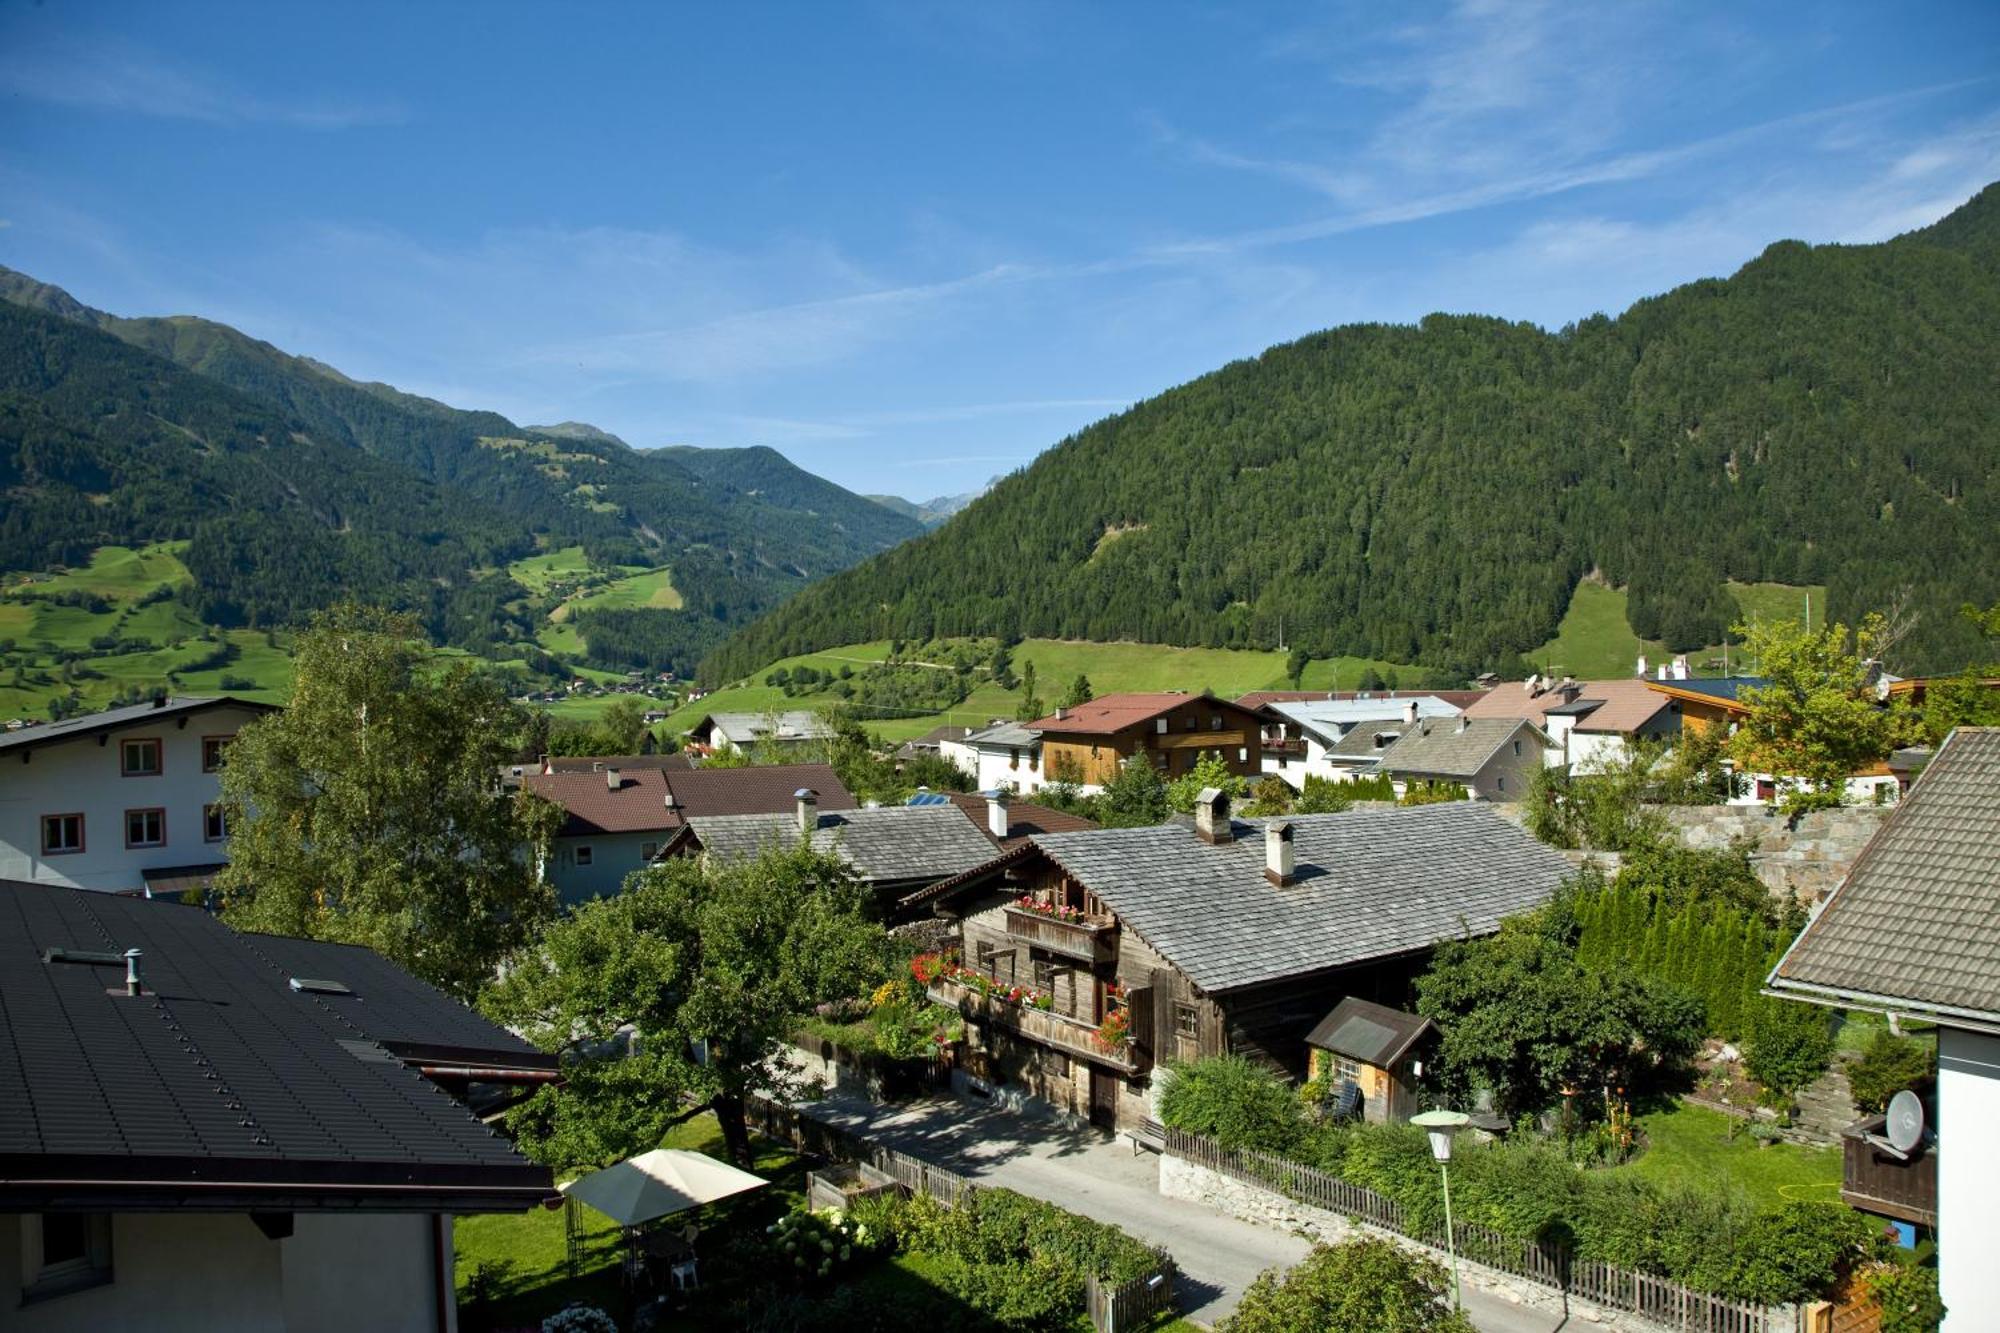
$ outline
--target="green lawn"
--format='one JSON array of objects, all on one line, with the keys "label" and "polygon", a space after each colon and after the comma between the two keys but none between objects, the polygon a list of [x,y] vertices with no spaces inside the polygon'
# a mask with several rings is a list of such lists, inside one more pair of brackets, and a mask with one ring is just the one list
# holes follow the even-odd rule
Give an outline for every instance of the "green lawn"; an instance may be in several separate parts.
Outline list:
[{"label": "green lawn", "polygon": [[557,612],[601,609],[681,609],[684,603],[681,594],[672,586],[670,570],[663,568],[636,573],[610,582],[564,604]]},{"label": "green lawn", "polygon": [[1741,1191],[1759,1206],[1768,1207],[1795,1200],[1837,1203],[1843,1160],[1839,1147],[1809,1148],[1782,1142],[1762,1147],[1748,1134],[1748,1122],[1708,1108],[1680,1105],[1672,1110],[1643,1114],[1637,1119],[1648,1146],[1632,1162],[1612,1170],[1635,1173],[1661,1185]]},{"label": "green lawn", "polygon": [[516,582],[538,594],[545,594],[556,581],[575,581],[588,573],[590,566],[581,546],[577,545],[540,553],[517,560],[508,565],[507,572]]},{"label": "green lawn", "polygon": [[136,549],[115,545],[96,548],[87,567],[49,576],[7,574],[6,587],[11,591],[26,587],[36,594],[49,595],[67,591],[93,592],[114,600],[130,600],[162,584],[179,585],[191,577],[178,557],[188,544],[183,541],[160,543]]},{"label": "green lawn", "polygon": [[[1536,669],[1592,680],[1630,676],[1642,652],[1653,666],[1670,660],[1673,655],[1660,641],[1643,640],[1632,631],[1627,618],[1627,593],[1592,580],[1580,583],[1553,640],[1523,657]],[[1806,595],[1811,594],[1816,624],[1824,614],[1825,588],[1764,583],[1751,584],[1731,582],[1726,586],[1748,620],[1753,617],[1764,622],[1801,619]],[[1718,644],[1687,653],[1695,674],[1721,674],[1723,649]],[[1731,670],[1740,674],[1743,668],[1734,649],[1728,658]]]}]

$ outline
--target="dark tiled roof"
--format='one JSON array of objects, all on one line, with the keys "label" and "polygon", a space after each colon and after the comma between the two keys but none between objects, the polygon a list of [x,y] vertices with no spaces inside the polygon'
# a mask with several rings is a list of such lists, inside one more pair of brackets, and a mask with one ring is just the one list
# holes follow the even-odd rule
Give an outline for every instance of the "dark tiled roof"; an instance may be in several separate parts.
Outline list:
[{"label": "dark tiled roof", "polygon": [[1433,1026],[1427,1018],[1353,997],[1344,998],[1307,1036],[1307,1044],[1380,1068],[1391,1069]]},{"label": "dark tiled roof", "polygon": [[[1098,827],[1094,821],[1029,801],[1010,799],[1008,803],[1008,837],[998,841],[999,848],[1009,849],[1038,834],[1086,830]],[[944,794],[951,803],[965,813],[982,835],[993,841],[988,828],[988,801],[982,794],[949,792]]]},{"label": "dark tiled roof", "polygon": [[1953,731],[1823,907],[1775,968],[1770,983],[1777,989],[1883,998],[1906,1005],[2000,1022],[2000,728],[1984,727]]},{"label": "dark tiled roof", "polygon": [[[236,933],[198,907],[4,880],[0,890],[0,1208],[30,1207],[47,1198],[148,1200],[159,1206],[310,1209],[340,1205],[427,1211],[519,1211],[552,1193],[549,1171],[529,1163],[397,1052],[455,1051],[453,1062],[548,1072],[554,1061],[362,947]],[[121,966],[43,961],[49,948],[105,954],[141,949],[146,994],[126,997]],[[290,978],[338,981],[351,996],[295,992]]]},{"label": "dark tiled roof", "polygon": [[1211,846],[1180,825],[1037,836],[1032,843],[1106,903],[1119,918],[1205,990],[1225,990],[1419,950],[1447,937],[1491,932],[1502,918],[1545,902],[1569,871],[1564,858],[1482,803],[1458,802],[1429,806],[1358,809],[1338,814],[1293,817],[1296,882],[1280,888],[1266,880],[1263,825],[1271,821],[1238,821],[1233,842]]},{"label": "dark tiled roof", "polygon": [[[604,772],[529,773],[521,779],[525,789],[563,806],[568,815],[560,832],[564,836],[676,830],[692,815],[777,813],[794,809],[794,792],[803,787],[819,791],[821,809],[853,809],[856,801],[828,764],[801,764],[692,769],[675,773],[647,767],[630,772],[610,765]],[[614,771],[619,779],[615,789],[609,777]]]},{"label": "dark tiled roof", "polygon": [[[669,754],[598,756],[549,756],[547,762],[550,770],[557,773],[590,772],[606,767],[624,770],[655,769],[679,772],[694,768],[692,757],[684,753]],[[525,771],[531,772],[535,770],[531,767]]]},{"label": "dark tiled roof", "polygon": [[[954,805],[898,806],[819,814],[812,842],[816,849],[837,851],[865,882],[881,884],[905,883],[946,878],[983,864],[994,856],[992,844]],[[800,836],[794,813],[696,817],[688,822],[704,852],[726,859],[748,859],[773,846],[794,846]]]},{"label": "dark tiled roof", "polygon": [[276,711],[276,705],[226,696],[204,697],[173,696],[156,703],[133,705],[75,717],[59,722],[0,733],[0,752],[25,751],[76,738],[225,707],[262,712]]},{"label": "dark tiled roof", "polygon": [[196,865],[148,868],[140,872],[146,891],[158,896],[176,896],[191,890],[204,891],[209,888],[215,875],[226,867],[226,863],[207,863]]},{"label": "dark tiled roof", "polygon": [[1513,739],[1522,740],[1524,753],[1531,745],[1536,748],[1535,761],[1539,765],[1539,749],[1547,740],[1531,723],[1519,718],[1475,718],[1467,714],[1455,719],[1424,719],[1416,727],[1406,728],[1396,743],[1382,752],[1381,768],[1386,772],[1424,777],[1472,778]]}]

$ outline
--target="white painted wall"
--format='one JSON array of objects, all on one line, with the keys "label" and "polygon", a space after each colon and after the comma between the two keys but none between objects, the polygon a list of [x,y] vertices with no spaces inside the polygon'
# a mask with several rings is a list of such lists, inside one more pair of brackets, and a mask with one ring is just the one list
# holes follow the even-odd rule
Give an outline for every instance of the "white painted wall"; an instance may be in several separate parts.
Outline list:
[{"label": "white painted wall", "polygon": [[1041,768],[1041,749],[1025,747],[1015,751],[1004,748],[981,747],[975,751],[977,758],[977,790],[986,791],[1010,786],[1024,796],[1038,790],[1045,780]]},{"label": "white painted wall", "polygon": [[[202,740],[208,736],[230,736],[259,713],[234,707],[149,720],[100,736],[87,736],[30,751],[25,763],[19,754],[0,758],[0,877],[108,891],[137,890],[143,886],[142,870],[227,861],[226,844],[204,841],[203,808],[219,799],[219,774],[201,772]],[[81,812],[85,817],[85,850],[80,853],[42,856],[42,815]],[[165,845],[137,850],[125,848],[125,811],[144,808],[166,809]],[[162,768],[159,776],[120,776],[121,740],[151,737],[162,741]]]},{"label": "white painted wall", "polygon": [[967,776],[977,781],[979,773],[979,759],[977,751],[971,746],[959,740],[947,740],[939,742],[939,755]]},{"label": "white painted wall", "polygon": [[1938,1235],[1941,1296],[1949,1312],[1940,1333],[1982,1333],[1993,1328],[2000,1310],[2000,1184],[2000,1041],[1998,1037],[1946,1027],[1940,1028],[1938,1104]]},{"label": "white painted wall", "polygon": [[[144,1329],[151,1333],[326,1333],[360,1328],[395,1333],[437,1333],[435,1256],[428,1214],[299,1214],[292,1238],[272,1242],[243,1214],[119,1214],[112,1218],[111,1282],[22,1307],[21,1292],[39,1261],[39,1220],[0,1213],[0,1327],[32,1333],[79,1329]],[[445,1281],[450,1284],[450,1218],[444,1220]],[[455,1302],[447,1302],[447,1333],[456,1329]]]}]

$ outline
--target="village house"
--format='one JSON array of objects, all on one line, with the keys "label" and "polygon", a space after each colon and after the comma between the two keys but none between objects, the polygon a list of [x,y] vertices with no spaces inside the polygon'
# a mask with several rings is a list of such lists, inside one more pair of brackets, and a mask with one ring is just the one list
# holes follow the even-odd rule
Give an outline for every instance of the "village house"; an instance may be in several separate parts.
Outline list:
[{"label": "village house", "polygon": [[1465,802],[1262,820],[1232,820],[1227,797],[1212,789],[1201,794],[1194,823],[1036,835],[974,870],[906,898],[905,909],[926,908],[958,925],[956,961],[931,963],[931,993],[966,1016],[967,1076],[991,1096],[1037,1098],[1119,1132],[1140,1134],[1154,1117],[1152,1071],[1168,1060],[1238,1053],[1302,1079],[1308,1068],[1308,1037],[1344,997],[1354,996],[1392,1007],[1408,1004],[1413,980],[1441,938],[1492,932],[1502,918],[1545,902],[1568,872],[1568,863],[1495,811]]},{"label": "village house", "polygon": [[1232,774],[1253,780],[1261,771],[1261,720],[1255,712],[1208,694],[1164,693],[1112,693],[1026,724],[1041,736],[1043,771],[1048,781],[1061,779],[1075,782],[1084,792],[1095,792],[1115,777],[1125,759],[1144,757],[1170,782],[1191,770],[1203,754],[1217,754]]},{"label": "village house", "polygon": [[1048,780],[1042,766],[1042,743],[1040,734],[1025,724],[1013,721],[998,721],[985,728],[972,732],[960,741],[941,745],[940,753],[969,776],[978,790],[1008,789],[1023,795],[1031,794]]},{"label": "village house", "polygon": [[703,856],[720,860],[748,860],[773,847],[796,846],[807,840],[814,849],[838,855],[870,890],[883,913],[890,914],[900,898],[988,862],[993,857],[993,843],[967,814],[952,803],[832,810],[823,807],[819,791],[801,787],[784,813],[722,814],[690,816],[685,836],[677,837],[662,854]]},{"label": "village house", "polygon": [[1463,714],[1453,719],[1420,719],[1404,728],[1396,741],[1382,752],[1377,769],[1394,780],[1399,797],[1415,782],[1447,782],[1462,785],[1472,799],[1509,802],[1523,799],[1534,773],[1545,765],[1545,754],[1552,748],[1548,737],[1530,721],[1512,718],[1476,718]]},{"label": "village house", "polygon": [[220,773],[227,745],[243,725],[275,709],[273,705],[228,697],[171,697],[0,734],[0,878],[117,892],[178,892],[201,889],[227,862],[227,819],[220,805]]},{"label": "village house", "polygon": [[529,773],[520,780],[526,790],[563,808],[564,820],[537,868],[566,906],[617,893],[629,875],[656,860],[695,815],[787,814],[794,806],[794,792],[805,786],[817,789],[822,808],[835,811],[852,810],[858,803],[828,764],[808,764],[674,770],[663,767],[624,768],[608,763],[599,769]]},{"label": "village house", "polygon": [[[922,756],[944,757],[956,767],[960,765],[957,755],[973,729],[965,726],[951,725],[940,725],[920,736],[903,743],[893,752],[892,758],[899,767],[903,764]],[[953,754],[947,756],[946,746],[952,747]]]},{"label": "village house", "polygon": [[1949,734],[1904,799],[1774,969],[1767,985],[1771,995],[1837,1008],[1859,1008],[1935,1025],[1938,1035],[1937,1090],[1917,1132],[1898,1146],[1880,1117],[1860,1123],[1845,1135],[1842,1198],[1859,1209],[1936,1227],[1944,1333],[1987,1329],[2000,1305],[2000,1218],[1993,1201],[2000,1196],[2000,1056],[2000,728],[1960,728]]},{"label": "village house", "polygon": [[789,710],[781,712],[719,712],[705,715],[686,732],[688,743],[713,752],[748,752],[762,747],[784,751],[832,739],[833,733],[819,713],[811,710]]},{"label": "village house", "polygon": [[[1732,734],[1751,711],[1743,691],[1766,687],[1770,682],[1758,677],[1728,677],[1720,678],[1687,678],[1645,681],[1646,688],[1673,701],[1679,708],[1683,730]],[[1844,785],[1843,800],[1849,804],[1895,803],[1908,783],[1886,761],[1870,765],[1852,774]],[[1796,779],[1780,778],[1770,773],[1739,772],[1728,805],[1770,805],[1780,800],[1787,789],[1803,785]],[[1885,702],[1891,695],[1886,684],[1879,692]]]},{"label": "village house", "polygon": [[1547,761],[1586,772],[1624,756],[1633,740],[1644,738],[1670,742],[1681,730],[1681,704],[1638,678],[1602,680],[1549,679],[1532,675],[1524,683],[1503,685],[1487,693],[1465,710],[1467,718],[1525,719],[1540,728],[1553,744]]},{"label": "village house", "polygon": [[1345,700],[1276,701],[1257,710],[1263,722],[1262,771],[1300,789],[1307,776],[1343,783],[1374,772],[1382,753],[1399,738],[1404,727],[1420,718],[1454,717],[1462,710],[1434,695],[1412,695],[1396,702],[1369,698]]},{"label": "village house", "polygon": [[362,947],[236,932],[201,908],[40,884],[0,881],[0,1064],[12,1068],[0,1140],[0,1324],[27,1332],[87,1328],[160,1330],[285,1329],[295,1333],[356,1329],[449,1333],[458,1326],[452,1254],[454,1215],[524,1212],[556,1197],[549,1170],[524,1159],[459,1100],[476,1097],[489,1113],[559,1077],[558,1062]]}]

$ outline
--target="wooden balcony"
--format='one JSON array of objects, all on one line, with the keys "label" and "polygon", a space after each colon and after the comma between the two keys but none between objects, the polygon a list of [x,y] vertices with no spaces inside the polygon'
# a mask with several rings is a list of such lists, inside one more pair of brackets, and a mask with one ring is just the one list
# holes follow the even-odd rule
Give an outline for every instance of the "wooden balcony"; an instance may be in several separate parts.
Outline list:
[{"label": "wooden balcony", "polygon": [[1023,942],[1092,964],[1112,962],[1115,950],[1115,923],[1107,921],[1064,920],[1012,905],[1005,908],[1006,928],[1009,935]]},{"label": "wooden balcony", "polygon": [[1921,1148],[1906,1162],[1865,1142],[1864,1134],[1882,1135],[1885,1117],[1877,1116],[1849,1127],[1843,1134],[1843,1177],[1841,1195],[1844,1202],[1861,1211],[1925,1225],[1937,1224],[1937,1161],[1935,1147]]},{"label": "wooden balcony", "polygon": [[1129,1042],[1114,1051],[1099,1044],[1095,1023],[1054,1012],[1000,1001],[954,982],[939,979],[930,986],[930,998],[958,1010],[964,1018],[1005,1030],[1022,1038],[1063,1051],[1069,1055],[1129,1075],[1141,1072],[1145,1064],[1143,1053]]}]

